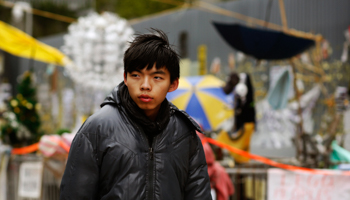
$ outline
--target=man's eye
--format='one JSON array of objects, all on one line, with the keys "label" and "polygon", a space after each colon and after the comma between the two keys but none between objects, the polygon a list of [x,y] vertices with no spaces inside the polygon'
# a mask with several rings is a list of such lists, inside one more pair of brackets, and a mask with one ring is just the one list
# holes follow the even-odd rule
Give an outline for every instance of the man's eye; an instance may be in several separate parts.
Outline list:
[{"label": "man's eye", "polygon": [[154,76],[155,79],[160,80],[163,78],[161,77],[156,76],[155,78]]},{"label": "man's eye", "polygon": [[132,77],[139,77],[139,75],[135,74],[131,74]]}]

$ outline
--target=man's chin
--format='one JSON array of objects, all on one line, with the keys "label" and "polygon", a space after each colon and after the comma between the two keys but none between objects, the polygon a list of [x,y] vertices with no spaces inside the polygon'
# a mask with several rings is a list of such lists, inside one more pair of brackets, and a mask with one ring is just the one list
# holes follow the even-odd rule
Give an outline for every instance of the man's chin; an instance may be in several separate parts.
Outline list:
[{"label": "man's chin", "polygon": [[138,107],[143,110],[145,111],[155,109],[151,107],[153,106],[142,104],[138,104]]}]

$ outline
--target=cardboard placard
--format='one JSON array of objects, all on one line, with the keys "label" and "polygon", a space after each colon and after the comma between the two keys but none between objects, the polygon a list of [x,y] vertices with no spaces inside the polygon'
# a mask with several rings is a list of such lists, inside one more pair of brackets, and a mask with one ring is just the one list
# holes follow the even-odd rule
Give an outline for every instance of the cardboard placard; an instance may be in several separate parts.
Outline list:
[{"label": "cardboard placard", "polygon": [[33,198],[40,198],[41,194],[42,182],[43,162],[24,162],[20,165],[19,172],[18,194],[20,197]]},{"label": "cardboard placard", "polygon": [[290,171],[279,169],[268,169],[268,200],[331,200],[350,199],[350,176],[338,175],[324,175],[318,174],[298,173]]}]

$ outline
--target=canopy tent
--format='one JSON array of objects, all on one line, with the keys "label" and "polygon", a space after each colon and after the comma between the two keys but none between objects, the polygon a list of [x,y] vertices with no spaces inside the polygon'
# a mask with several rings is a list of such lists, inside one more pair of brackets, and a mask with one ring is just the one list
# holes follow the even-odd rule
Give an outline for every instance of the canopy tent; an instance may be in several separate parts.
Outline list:
[{"label": "canopy tent", "polygon": [[28,35],[20,30],[5,23],[0,20],[0,49],[16,56],[23,57],[36,60],[43,62],[57,65],[64,66],[68,58],[61,52],[57,49],[41,42]]}]

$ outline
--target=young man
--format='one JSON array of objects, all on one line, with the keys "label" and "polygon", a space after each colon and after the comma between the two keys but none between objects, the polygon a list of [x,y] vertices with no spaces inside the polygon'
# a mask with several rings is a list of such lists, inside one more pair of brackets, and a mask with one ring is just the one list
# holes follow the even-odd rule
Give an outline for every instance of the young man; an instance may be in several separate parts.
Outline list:
[{"label": "young man", "polygon": [[210,184],[205,157],[202,145],[195,132],[201,130],[198,126],[185,112],[178,109],[166,99],[167,93],[177,89],[179,82],[179,58],[175,51],[170,48],[167,37],[162,31],[154,30],[154,32],[137,36],[126,51],[124,55],[124,81],[116,87],[101,105],[101,109],[96,113],[87,119],[76,135],[73,141],[61,185],[60,199],[67,199],[76,200],[85,199],[158,200],[179,200],[183,199],[194,200],[204,200],[211,199]]}]

